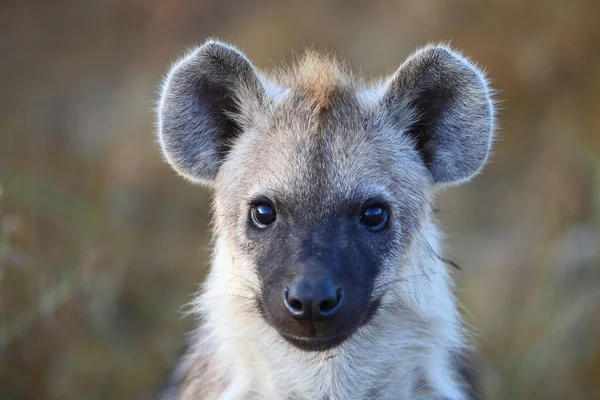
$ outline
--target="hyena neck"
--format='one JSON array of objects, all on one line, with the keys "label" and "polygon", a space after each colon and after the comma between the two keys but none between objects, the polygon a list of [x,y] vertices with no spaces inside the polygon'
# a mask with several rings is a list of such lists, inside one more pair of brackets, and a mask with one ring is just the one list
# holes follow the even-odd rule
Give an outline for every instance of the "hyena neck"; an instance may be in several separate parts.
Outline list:
[{"label": "hyena neck", "polygon": [[194,348],[188,361],[190,365],[201,364],[207,367],[198,369],[211,376],[197,379],[201,386],[211,381],[222,399],[368,399],[467,399],[461,388],[461,380],[455,372],[454,358],[464,347],[463,331],[452,288],[452,282],[448,269],[440,259],[437,230],[431,221],[422,238],[413,244],[408,262],[397,270],[402,284],[384,295],[382,308],[373,322],[363,327],[348,341],[337,348],[324,352],[301,352],[285,342],[264,321],[249,298],[253,295],[252,287],[256,278],[247,273],[227,244],[225,238],[217,237],[212,268],[202,293],[198,298],[196,310],[202,318]]}]

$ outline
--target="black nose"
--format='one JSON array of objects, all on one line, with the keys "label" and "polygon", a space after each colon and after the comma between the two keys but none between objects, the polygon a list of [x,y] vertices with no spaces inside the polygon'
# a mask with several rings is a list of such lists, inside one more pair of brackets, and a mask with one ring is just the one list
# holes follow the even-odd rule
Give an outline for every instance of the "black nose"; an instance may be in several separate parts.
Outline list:
[{"label": "black nose", "polygon": [[343,289],[334,284],[329,280],[315,280],[304,278],[297,278],[290,286],[285,288],[283,294],[284,305],[289,316],[294,319],[299,320],[308,320],[312,319],[320,321],[324,321],[332,319],[340,310],[343,302]]}]

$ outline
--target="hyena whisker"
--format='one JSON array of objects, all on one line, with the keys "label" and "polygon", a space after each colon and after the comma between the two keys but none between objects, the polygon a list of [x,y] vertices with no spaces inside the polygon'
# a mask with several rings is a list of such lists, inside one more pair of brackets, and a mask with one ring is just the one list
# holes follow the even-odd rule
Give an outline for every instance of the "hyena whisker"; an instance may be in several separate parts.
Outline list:
[{"label": "hyena whisker", "polygon": [[250,286],[245,282],[243,281],[239,281],[223,276],[214,275],[213,278],[220,279],[224,280],[228,282],[231,282],[237,285],[239,289],[243,289],[248,291],[254,294],[258,294],[260,293],[260,289],[258,287]]},{"label": "hyena whisker", "polygon": [[[396,294],[415,295],[421,295],[424,293],[422,292],[414,292],[405,291],[400,289],[393,292]],[[373,296],[374,295],[376,297],[381,297],[384,293],[385,295],[385,291],[380,291],[382,292],[374,292]]]},{"label": "hyena whisker", "polygon": [[225,296],[229,297],[233,297],[242,299],[251,300],[255,301],[255,298],[253,297],[244,296],[235,294],[228,294]]},{"label": "hyena whisker", "polygon": [[254,296],[246,296],[234,293],[223,293],[225,294],[213,295],[205,298],[210,299],[216,299],[214,300],[229,298],[238,298],[247,300],[256,301],[256,297]]},{"label": "hyena whisker", "polygon": [[386,282],[374,288],[373,290],[376,291],[382,288],[399,283],[404,283],[412,279],[420,278],[429,276],[434,275],[438,275],[441,273],[439,272],[424,272],[426,273],[422,273],[409,276],[405,277],[398,278],[388,282]]},{"label": "hyena whisker", "polygon": [[213,300],[222,301],[231,301],[235,302],[235,309],[228,311],[235,315],[249,315],[254,316],[259,311],[256,303],[256,299],[252,297],[241,296],[237,295],[227,294],[206,297],[206,300],[215,301]]},{"label": "hyena whisker", "polygon": [[243,280],[245,282],[257,290],[260,290],[260,288],[258,284],[254,282],[253,282],[247,278],[244,277],[231,271],[219,271],[220,273],[224,273],[223,272],[228,274],[235,278]]},{"label": "hyena whisker", "polygon": [[436,258],[437,256],[439,260],[443,262],[460,271],[462,271],[462,268],[455,262],[447,258],[442,257],[436,254]]},{"label": "hyena whisker", "polygon": [[438,259],[448,265],[462,272],[462,268],[455,262],[447,258],[440,256],[440,254],[434,250],[432,246],[427,242],[426,241],[426,245],[431,253]]}]

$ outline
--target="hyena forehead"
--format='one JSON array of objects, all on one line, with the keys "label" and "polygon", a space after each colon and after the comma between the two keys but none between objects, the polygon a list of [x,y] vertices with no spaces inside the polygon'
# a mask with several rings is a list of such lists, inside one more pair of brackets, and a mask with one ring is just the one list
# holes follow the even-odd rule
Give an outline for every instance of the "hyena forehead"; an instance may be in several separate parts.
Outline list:
[{"label": "hyena forehead", "polygon": [[406,180],[414,187],[419,179],[427,182],[427,176],[409,139],[384,134],[386,127],[376,113],[376,107],[360,98],[364,87],[361,80],[350,73],[335,58],[308,51],[295,67],[274,77],[278,85],[289,88],[284,92],[279,90],[251,119],[246,132],[238,138],[216,178],[217,188],[241,189],[231,184],[237,181],[249,198],[273,194],[298,200],[319,197],[321,202],[338,203],[342,201],[380,195],[391,195],[390,188],[406,186],[399,183]]}]

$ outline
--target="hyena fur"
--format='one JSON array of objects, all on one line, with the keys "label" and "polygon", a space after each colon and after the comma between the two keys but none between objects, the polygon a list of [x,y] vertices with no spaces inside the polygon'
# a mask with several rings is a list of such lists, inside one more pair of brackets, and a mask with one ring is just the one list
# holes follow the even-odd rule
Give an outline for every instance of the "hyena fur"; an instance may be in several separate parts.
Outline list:
[{"label": "hyena fur", "polygon": [[213,257],[208,277],[193,305],[198,321],[163,399],[278,399],[311,400],[385,399],[474,399],[480,397],[465,360],[469,345],[454,294],[451,269],[441,259],[440,235],[433,212],[434,195],[441,188],[465,182],[479,172],[489,155],[494,132],[494,101],[484,73],[460,53],[444,45],[429,45],[416,51],[387,79],[366,85],[332,57],[309,51],[290,68],[267,74],[257,70],[241,51],[230,45],[212,40],[189,52],[172,66],[162,86],[157,114],[159,142],[167,162],[185,179],[211,187],[213,194]]}]

